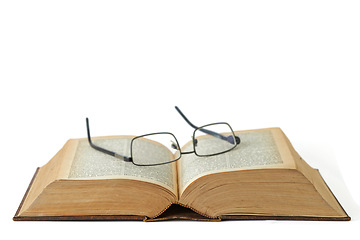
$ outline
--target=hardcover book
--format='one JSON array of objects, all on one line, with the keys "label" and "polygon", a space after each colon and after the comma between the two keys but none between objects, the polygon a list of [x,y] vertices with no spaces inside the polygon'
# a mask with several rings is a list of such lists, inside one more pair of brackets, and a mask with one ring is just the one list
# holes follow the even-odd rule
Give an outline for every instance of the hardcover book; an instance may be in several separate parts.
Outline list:
[{"label": "hardcover book", "polygon": [[[339,203],[317,170],[310,167],[298,154],[280,128],[268,128],[234,132],[241,140],[241,144],[231,151],[216,156],[200,157],[194,154],[185,154],[177,161],[167,164],[152,166],[138,166],[109,156],[90,147],[87,139],[70,139],[56,155],[43,167],[38,168],[13,219],[18,221],[23,220],[140,220],[151,221],[173,219],[181,219],[214,221],[240,219],[351,220]],[[128,155],[132,136],[93,137],[94,144]],[[168,149],[155,142],[144,143],[142,154],[148,157],[157,157],[151,152],[156,148],[157,154],[172,155]],[[185,152],[192,148],[188,142],[181,150]]]}]

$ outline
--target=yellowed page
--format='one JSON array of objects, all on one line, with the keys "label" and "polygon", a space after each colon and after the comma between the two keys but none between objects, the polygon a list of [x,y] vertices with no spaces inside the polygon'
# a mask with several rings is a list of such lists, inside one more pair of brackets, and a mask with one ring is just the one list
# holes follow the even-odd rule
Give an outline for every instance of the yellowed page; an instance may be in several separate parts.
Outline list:
[{"label": "yellowed page", "polygon": [[[241,143],[234,149],[226,153],[210,157],[199,157],[194,154],[183,155],[181,159],[178,162],[178,172],[179,196],[185,190],[188,185],[197,179],[205,175],[221,172],[244,170],[251,169],[278,168],[284,168],[295,169],[295,164],[292,155],[289,149],[283,132],[278,128],[269,128],[267,129],[240,131],[235,132],[236,136],[240,137]],[[182,151],[191,151],[193,148],[191,141],[183,147]]]},{"label": "yellowed page", "polygon": [[[132,179],[150,182],[160,185],[168,189],[177,196],[176,164],[173,163],[155,166],[137,166],[130,162],[126,162],[91,148],[86,138],[78,140],[78,144],[69,174],[68,179],[84,180],[95,179],[114,179],[118,178],[125,179]],[[113,136],[111,137],[103,137],[93,138],[93,143],[104,148],[126,156],[130,156],[130,143],[133,136]],[[162,154],[169,155],[169,158],[173,157],[171,152],[165,147],[156,150],[158,154],[160,150]],[[144,154],[150,154],[153,149],[150,144],[144,145]],[[158,143],[152,143],[157,145],[152,147],[160,145]]]}]

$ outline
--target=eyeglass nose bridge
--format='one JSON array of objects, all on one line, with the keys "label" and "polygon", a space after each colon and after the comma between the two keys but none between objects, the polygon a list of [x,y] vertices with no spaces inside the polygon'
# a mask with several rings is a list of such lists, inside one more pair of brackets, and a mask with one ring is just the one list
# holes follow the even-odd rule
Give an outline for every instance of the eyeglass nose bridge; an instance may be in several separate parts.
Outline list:
[{"label": "eyeglass nose bridge", "polygon": [[184,154],[191,154],[195,153],[194,149],[193,151],[185,152],[181,152],[182,156]]},{"label": "eyeglass nose bridge", "polygon": [[[195,150],[186,152],[182,152],[181,149],[179,149],[178,145],[174,142],[172,140],[171,144],[171,148],[176,150],[180,151],[181,156],[183,154],[190,154],[195,153]],[[193,141],[193,147],[196,147],[197,145],[198,140],[196,139],[192,139]]]},{"label": "eyeglass nose bridge", "polygon": [[191,154],[195,153],[195,148],[197,145],[198,141],[195,137],[194,139],[194,135],[192,136],[193,146],[193,150],[191,151],[185,152],[181,152],[181,151],[180,149],[181,154]]}]

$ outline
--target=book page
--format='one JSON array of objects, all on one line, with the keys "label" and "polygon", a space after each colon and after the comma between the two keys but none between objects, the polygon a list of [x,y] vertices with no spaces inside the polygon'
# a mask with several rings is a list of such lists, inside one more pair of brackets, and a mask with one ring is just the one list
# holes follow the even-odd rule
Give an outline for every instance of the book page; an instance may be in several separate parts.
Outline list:
[{"label": "book page", "polygon": [[[122,160],[103,153],[90,147],[87,139],[79,139],[78,145],[68,178],[71,179],[106,179],[123,178],[132,179],[150,182],[163,186],[175,193],[177,196],[176,166],[175,163],[153,166],[137,166],[130,162],[126,162]],[[110,137],[92,138],[94,144],[101,147],[126,156],[130,156],[130,144],[133,137],[127,136]],[[171,152],[167,148],[158,146],[159,144],[148,142],[144,144],[142,153],[151,158],[160,155],[168,155],[170,159],[173,157]]]},{"label": "book page", "polygon": [[[201,157],[191,154],[182,155],[182,158],[178,161],[179,177],[179,193],[181,194],[190,183],[203,176],[214,173],[249,169],[268,168],[285,167],[283,166],[294,167],[294,162],[290,161],[291,155],[290,151],[283,147],[278,147],[285,144],[284,138],[281,130],[276,128],[268,129],[254,130],[239,132],[235,132],[236,136],[240,137],[241,143],[234,149],[226,153],[221,154],[209,157]],[[185,152],[194,150],[192,144],[189,143],[181,150]]]}]

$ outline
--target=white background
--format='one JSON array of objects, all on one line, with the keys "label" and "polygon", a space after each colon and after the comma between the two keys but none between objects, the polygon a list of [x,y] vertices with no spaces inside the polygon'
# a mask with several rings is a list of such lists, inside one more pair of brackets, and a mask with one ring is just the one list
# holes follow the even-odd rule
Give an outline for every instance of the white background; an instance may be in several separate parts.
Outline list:
[{"label": "white background", "polygon": [[[304,239],[308,237],[357,237],[360,214],[360,153],[359,81],[360,77],[360,5],[358,1],[196,1],[88,1],[0,1],[0,93],[1,115],[0,119],[1,173],[0,235],[11,235],[18,238],[57,239],[81,238],[85,239],[140,238],[144,239],[163,238],[183,239],[192,236],[200,238],[215,238],[228,237],[246,239],[254,237]],[[44,165],[63,145],[69,138],[81,138],[86,136],[85,117],[90,117],[93,135],[140,134],[159,131],[170,131],[177,135],[181,145],[190,140],[192,130],[174,110],[175,105],[179,106],[192,122],[199,125],[226,120],[237,130],[271,127],[281,127],[302,157],[313,167],[318,169],[353,221],[347,222],[244,221],[212,223],[183,221],[150,223],[138,222],[13,222],[12,218],[37,167]]]}]

